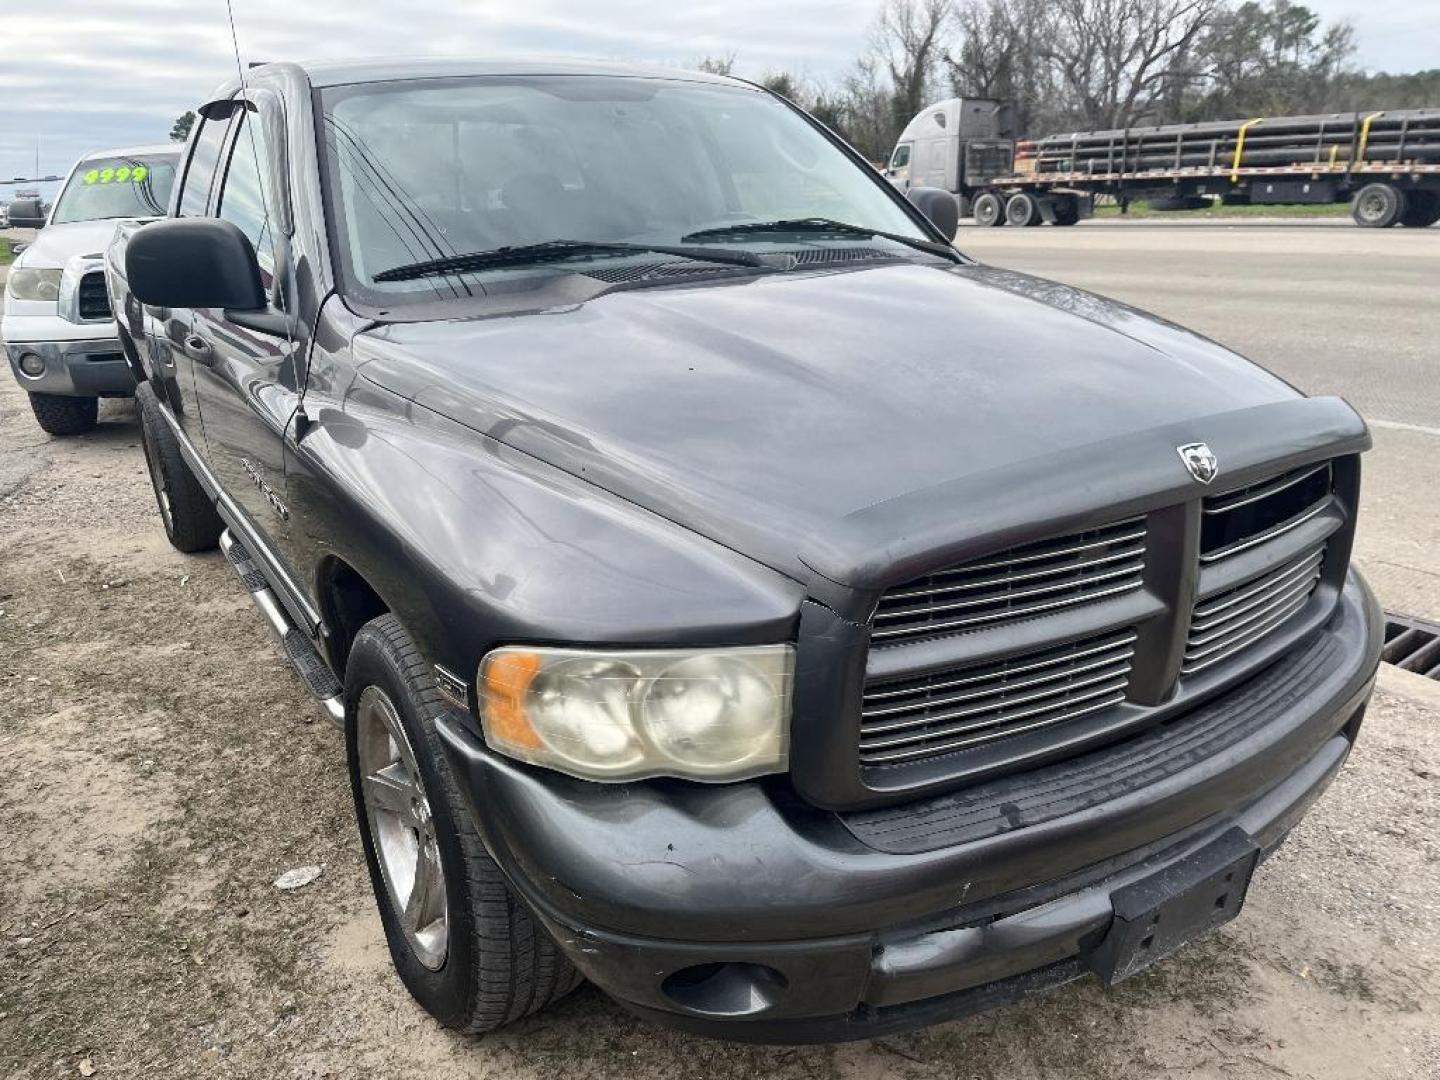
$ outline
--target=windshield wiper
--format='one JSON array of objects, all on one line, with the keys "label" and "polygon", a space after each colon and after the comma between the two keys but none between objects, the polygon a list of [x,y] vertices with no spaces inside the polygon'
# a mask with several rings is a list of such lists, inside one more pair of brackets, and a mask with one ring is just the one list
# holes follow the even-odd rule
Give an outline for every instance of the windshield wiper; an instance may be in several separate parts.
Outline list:
[{"label": "windshield wiper", "polygon": [[592,256],[617,255],[633,253],[654,253],[707,262],[747,267],[768,267],[766,261],[756,253],[721,249],[622,242],[596,242],[558,239],[539,243],[503,247],[491,250],[440,257],[397,266],[375,274],[375,282],[393,282],[419,279],[423,277]]},{"label": "windshield wiper", "polygon": [[720,237],[768,233],[830,233],[851,236],[881,237],[920,250],[958,261],[962,258],[950,245],[821,217],[810,217],[766,222],[748,222],[710,228],[687,234],[681,238],[682,243],[692,243]]}]

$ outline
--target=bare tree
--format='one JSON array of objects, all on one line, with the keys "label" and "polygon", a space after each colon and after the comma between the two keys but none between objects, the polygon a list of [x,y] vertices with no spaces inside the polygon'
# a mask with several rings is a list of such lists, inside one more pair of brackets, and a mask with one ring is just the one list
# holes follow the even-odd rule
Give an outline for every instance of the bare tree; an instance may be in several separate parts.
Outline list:
[{"label": "bare tree", "polygon": [[693,65],[696,70],[722,76],[729,76],[733,74],[737,59],[737,54],[733,51],[716,57],[707,55]]},{"label": "bare tree", "polygon": [[896,123],[901,126],[925,106],[936,65],[944,50],[944,39],[952,8],[952,0],[886,0],[876,25],[875,50],[888,70],[892,84],[892,113]]},{"label": "bare tree", "polygon": [[1037,30],[1043,23],[1044,0],[966,0],[954,9],[951,22],[951,39],[942,56],[955,95],[963,97],[986,98],[1015,102],[1021,130],[1032,130],[1034,125],[1051,119],[1046,115],[1055,96],[1049,65],[1041,58]]},{"label": "bare tree", "polygon": [[844,80],[841,113],[844,119],[842,132],[848,141],[871,161],[887,160],[899,132],[893,106],[891,84],[881,69],[881,63],[871,55],[859,59]]},{"label": "bare tree", "polygon": [[1200,73],[1176,61],[1191,55],[1195,42],[1223,0],[1054,0],[1046,5],[1039,40],[1041,57],[1052,64],[1060,89],[1070,101],[1080,125],[1088,128],[1120,127],[1155,118],[1176,81],[1196,82]]}]

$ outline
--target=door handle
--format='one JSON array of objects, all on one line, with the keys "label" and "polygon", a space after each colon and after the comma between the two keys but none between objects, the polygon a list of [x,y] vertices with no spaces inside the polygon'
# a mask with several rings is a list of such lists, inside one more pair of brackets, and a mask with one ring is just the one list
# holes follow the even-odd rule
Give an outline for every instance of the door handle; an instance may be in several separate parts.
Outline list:
[{"label": "door handle", "polygon": [[198,363],[209,365],[213,363],[213,350],[209,342],[202,335],[191,333],[185,337],[184,343],[187,354]]}]

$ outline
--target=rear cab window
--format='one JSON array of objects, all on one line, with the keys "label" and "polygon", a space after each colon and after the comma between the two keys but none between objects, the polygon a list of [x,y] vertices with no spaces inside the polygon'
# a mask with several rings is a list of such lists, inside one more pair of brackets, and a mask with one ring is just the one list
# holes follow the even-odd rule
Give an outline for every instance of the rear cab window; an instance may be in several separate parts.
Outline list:
[{"label": "rear cab window", "polygon": [[193,141],[178,204],[178,216],[186,217],[206,216],[211,187],[231,118],[227,117],[216,119],[202,118],[200,128]]},{"label": "rear cab window", "polygon": [[236,225],[250,240],[261,269],[263,282],[268,289],[273,279],[274,257],[272,234],[274,195],[270,189],[269,168],[271,157],[264,126],[255,111],[247,110],[238,116],[228,164],[218,200],[218,217]]}]

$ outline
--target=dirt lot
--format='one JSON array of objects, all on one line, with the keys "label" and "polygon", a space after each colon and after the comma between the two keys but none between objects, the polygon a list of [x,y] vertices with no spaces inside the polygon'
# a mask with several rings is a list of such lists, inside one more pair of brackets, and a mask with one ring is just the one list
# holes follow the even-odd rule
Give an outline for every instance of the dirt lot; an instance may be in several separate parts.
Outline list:
[{"label": "dirt lot", "polygon": [[[1259,876],[1242,919],[1115,992],[1085,982],[1007,1010],[915,1034],[835,1048],[771,1049],[730,1046],[665,1032],[633,1019],[588,987],[548,1013],[487,1039],[455,1039],[414,1007],[391,973],[364,874],[336,733],[307,699],[219,556],[181,557],[166,546],[144,474],[132,408],[107,402],[97,434],[63,442],[43,436],[9,376],[0,373],[0,1076],[432,1077],[817,1078],[1081,1077],[1440,1078],[1440,684],[1386,671],[1361,744],[1334,788]],[[286,868],[321,863],[324,876],[303,890],[280,893],[271,883]]]}]

